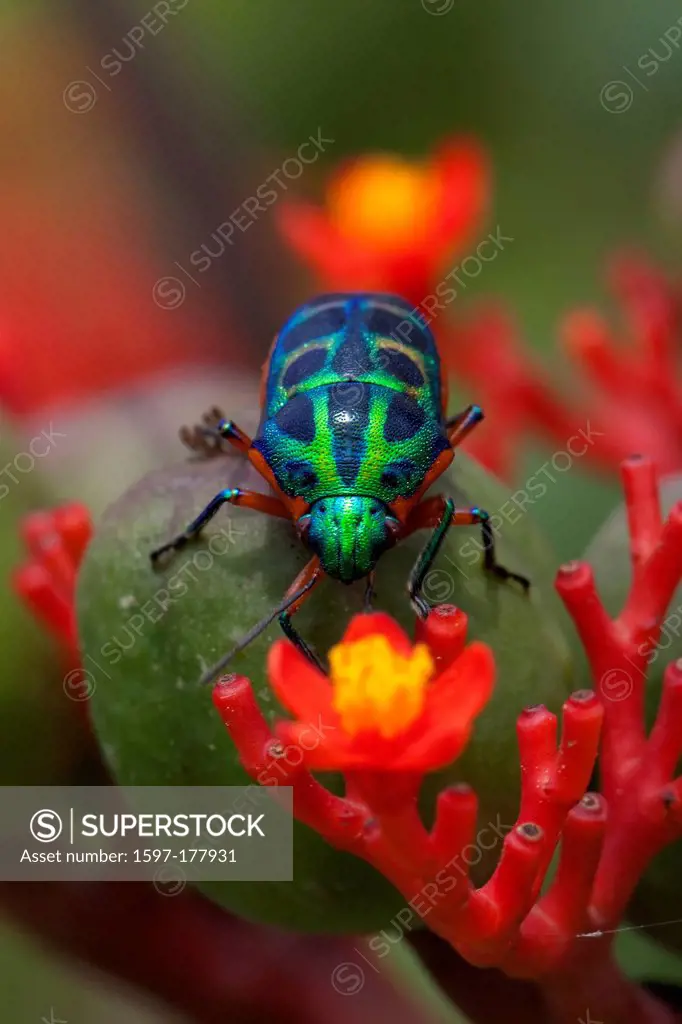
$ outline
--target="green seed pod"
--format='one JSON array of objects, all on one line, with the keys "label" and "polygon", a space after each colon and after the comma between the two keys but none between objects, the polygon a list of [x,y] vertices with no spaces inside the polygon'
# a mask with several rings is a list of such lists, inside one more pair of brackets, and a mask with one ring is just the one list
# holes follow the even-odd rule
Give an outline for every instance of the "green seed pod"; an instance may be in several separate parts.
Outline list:
[{"label": "green seed pod", "polygon": [[[628,917],[649,931],[653,938],[673,949],[682,950],[682,923],[660,926],[676,915],[670,913],[671,908],[682,906],[682,875],[679,868],[682,854],[682,841],[677,841],[664,849],[654,860],[639,883],[628,910]],[[630,551],[626,509],[624,505],[616,509],[593,538],[583,558],[592,565],[600,595],[609,614],[616,617],[627,597],[631,583]],[[663,675],[668,664],[682,657],[682,585],[674,595],[664,618],[659,645],[649,654],[645,695],[647,730],[653,725],[662,694]],[[682,477],[668,477],[661,484],[660,491],[662,512],[666,515],[676,502],[682,500]]]},{"label": "green seed pod", "polygon": [[[226,456],[170,467],[144,478],[107,511],[88,550],[79,581],[78,610],[83,653],[101,667],[93,702],[94,724],[113,775],[123,785],[242,785],[248,783],[230,739],[212,705],[209,688],[198,689],[197,678],[276,605],[309,556],[289,523],[239,508],[221,510],[198,541],[177,554],[163,569],[153,571],[148,553],[182,530],[218,491],[226,487],[265,488],[243,460]],[[482,569],[479,528],[452,528],[426,581],[425,596],[433,603],[454,603],[469,615],[469,637],[487,641],[495,653],[498,673],[494,697],[479,719],[469,749],[453,767],[427,778],[423,793],[425,819],[431,816],[436,793],[448,782],[467,781],[480,798],[480,827],[497,829],[495,842],[486,837],[480,865],[472,855],[475,877],[487,876],[500,855],[503,835],[517,816],[520,774],[515,729],[516,718],[526,704],[546,703],[556,713],[572,687],[570,653],[559,624],[562,611],[551,587],[556,566],[528,517],[516,510],[496,518],[500,562],[532,579],[531,593],[488,576]],[[382,927],[405,902],[373,869],[356,858],[331,849],[312,830],[296,825],[294,883],[214,883],[202,887],[225,906],[248,917],[298,930],[363,932]],[[347,586],[326,578],[295,618],[303,637],[323,654],[339,640],[350,617],[363,609],[364,583]],[[375,607],[391,614],[413,635],[414,619],[405,588],[409,572],[428,535],[413,536],[384,555],[378,564]],[[505,488],[466,457],[458,457],[456,469],[443,477],[437,490],[452,494],[461,506],[479,505],[494,515],[506,502]],[[231,670],[250,677],[264,712],[271,717],[281,714],[270,691],[264,665],[268,648],[281,634],[277,622],[235,659]],[[341,780],[325,777],[324,782],[339,788]]]}]

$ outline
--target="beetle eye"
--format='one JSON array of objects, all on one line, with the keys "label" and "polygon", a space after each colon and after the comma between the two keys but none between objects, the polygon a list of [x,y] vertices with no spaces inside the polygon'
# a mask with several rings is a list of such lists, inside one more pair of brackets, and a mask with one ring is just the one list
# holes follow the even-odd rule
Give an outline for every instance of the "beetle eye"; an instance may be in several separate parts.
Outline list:
[{"label": "beetle eye", "polygon": [[327,509],[327,507],[324,503],[318,506],[320,513],[324,514]]}]

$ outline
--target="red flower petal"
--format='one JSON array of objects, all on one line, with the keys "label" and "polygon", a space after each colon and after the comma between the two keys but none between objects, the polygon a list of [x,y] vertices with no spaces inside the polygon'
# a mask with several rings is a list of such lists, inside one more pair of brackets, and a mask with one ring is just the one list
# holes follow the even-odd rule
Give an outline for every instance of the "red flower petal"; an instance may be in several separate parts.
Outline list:
[{"label": "red flower petal", "polygon": [[472,721],[486,705],[492,693],[495,675],[495,663],[491,649],[485,644],[479,641],[472,641],[451,665],[447,667],[431,686],[427,692],[426,714],[436,727],[439,722],[444,725],[455,720],[464,723]]},{"label": "red flower petal", "polygon": [[[329,680],[310,664],[303,654],[286,641],[278,641],[270,651],[268,669],[273,688],[280,700],[296,717],[297,721],[281,721],[274,727],[282,742],[301,751],[301,759],[308,769],[322,771],[363,769],[397,771],[427,771],[442,767],[454,760],[467,742],[473,721],[490,696],[494,677],[494,663],[491,651],[483,643],[473,642],[437,679],[428,690],[425,711],[401,736],[388,740],[373,730],[353,735],[346,734],[332,705],[333,689]],[[352,644],[370,636],[384,636],[395,651],[407,657],[414,648],[403,629],[386,613],[373,613],[353,617],[341,642]]]},{"label": "red flower petal", "polygon": [[312,269],[319,276],[336,288],[371,290],[380,285],[383,279],[376,268],[374,254],[344,238],[331,223],[327,214],[312,204],[294,201],[280,204],[276,215],[280,231],[289,245]]},{"label": "red flower petal", "polygon": [[332,688],[327,678],[312,665],[305,656],[286,640],[279,640],[273,645],[268,655],[267,667],[270,680],[276,695],[283,705],[298,718],[316,723],[321,715],[328,722],[337,722],[337,715],[332,706]]},{"label": "red flower petal", "polygon": [[344,770],[348,767],[359,767],[365,765],[365,754],[355,749],[354,738],[347,735],[338,726],[331,732],[331,723],[321,721],[321,716],[317,715],[310,723],[300,722],[278,721],[275,726],[275,733],[285,747],[292,746],[300,750],[306,767],[311,770],[325,771]]},{"label": "red flower petal", "polygon": [[429,689],[425,711],[416,733],[404,747],[391,766],[395,770],[418,768],[426,770],[444,766],[452,762],[467,744],[474,719],[486,705],[492,692],[495,672],[494,660],[490,647],[476,640],[466,647],[464,651],[441,675]]},{"label": "red flower petal", "polygon": [[386,613],[379,612],[369,614],[357,615],[350,622],[343,637],[343,643],[353,643],[368,636],[380,634],[384,636],[396,651],[405,656],[409,656],[413,646],[407,635],[394,619]]},{"label": "red flower petal", "polygon": [[434,157],[434,166],[441,180],[442,200],[438,220],[434,227],[434,240],[445,248],[460,247],[463,241],[469,237],[485,212],[491,187],[489,164],[484,151],[473,139],[455,139],[443,145]]},{"label": "red flower petal", "polygon": [[393,771],[416,771],[425,772],[445,767],[453,762],[467,745],[471,732],[471,723],[465,725],[461,723],[454,727],[435,729],[431,727],[425,728],[422,736],[406,746],[404,750],[388,768]]}]

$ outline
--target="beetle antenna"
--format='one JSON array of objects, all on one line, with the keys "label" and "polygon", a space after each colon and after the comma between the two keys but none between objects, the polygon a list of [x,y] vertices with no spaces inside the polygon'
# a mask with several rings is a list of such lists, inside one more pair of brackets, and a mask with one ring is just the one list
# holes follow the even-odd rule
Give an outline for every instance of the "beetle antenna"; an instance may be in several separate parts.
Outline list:
[{"label": "beetle antenna", "polygon": [[262,633],[272,622],[276,618],[298,601],[317,581],[316,575],[291,596],[286,598],[270,613],[248,632],[232,650],[224,656],[202,675],[199,681],[200,686],[206,685],[213,681],[218,674],[227,666],[232,659]]}]

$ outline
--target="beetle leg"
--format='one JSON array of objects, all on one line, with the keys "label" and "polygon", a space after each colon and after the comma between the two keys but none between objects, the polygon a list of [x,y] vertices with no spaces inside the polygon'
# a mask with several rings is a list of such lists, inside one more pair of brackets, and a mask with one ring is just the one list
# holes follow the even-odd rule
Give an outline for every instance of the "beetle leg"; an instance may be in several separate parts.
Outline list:
[{"label": "beetle leg", "polygon": [[[204,685],[213,681],[229,664],[235,656],[243,650],[255,639],[279,616],[281,621],[284,614],[292,608],[292,612],[299,608],[309,593],[317,584],[324,574],[319,565],[319,559],[315,556],[305,567],[288,590],[282,602],[246,634],[237,645],[203,674],[199,681],[199,685]],[[316,666],[325,671],[318,659],[292,628],[293,636],[289,636],[296,645]]]},{"label": "beetle leg", "polygon": [[299,609],[317,584],[323,578],[324,573],[320,567],[319,559],[316,555],[306,565],[293,582],[285,595],[285,599],[308,584],[310,585],[301,598],[280,614],[279,619],[280,626],[287,637],[308,659],[317,668],[326,674],[326,669],[314,651],[306,643],[292,624],[291,618]]},{"label": "beetle leg", "polygon": [[484,413],[480,406],[476,405],[471,405],[455,416],[446,421],[446,426],[449,442],[452,448],[456,448],[484,417]]},{"label": "beetle leg", "polygon": [[375,580],[375,571],[373,570],[368,574],[364,598],[363,613],[371,613],[373,609],[373,600],[375,596],[375,590],[374,586]]},{"label": "beetle leg", "polygon": [[192,427],[182,426],[179,435],[183,444],[192,451],[207,457],[218,455],[226,453],[221,442],[226,441],[242,454],[246,454],[251,445],[251,439],[231,420],[226,419],[223,412],[217,407],[213,407],[202,416],[202,423]]},{"label": "beetle leg", "polygon": [[169,542],[150,553],[151,564],[155,565],[160,557],[167,552],[180,550],[192,539],[198,535],[203,528],[214,516],[223,505],[227,503],[252,509],[270,515],[286,518],[291,518],[286,508],[277,498],[238,488],[224,490],[214,497],[196,519],[179,535]]},{"label": "beetle leg", "polygon": [[[424,580],[442,544],[455,512],[454,502],[450,499],[434,498],[417,507],[408,521],[405,535],[424,526],[433,525],[433,513],[439,516],[432,534],[415,563],[408,579],[408,591],[411,603],[420,619],[426,619],[431,608],[421,592]],[[419,512],[426,521],[421,522]]]},{"label": "beetle leg", "polygon": [[490,517],[488,512],[477,507],[473,507],[465,510],[456,510],[453,520],[453,525],[481,525],[484,554],[484,568],[501,579],[506,580],[513,580],[517,582],[523,587],[524,591],[528,591],[530,584],[528,578],[520,574],[515,573],[498,563],[496,559],[494,534],[490,521]]},{"label": "beetle leg", "polygon": [[496,561],[494,536],[489,515],[486,511],[477,507],[466,509],[457,509],[452,498],[435,497],[427,500],[417,506],[407,522],[404,537],[423,527],[433,527],[433,533],[416,562],[410,575],[408,586],[408,590],[413,606],[421,618],[425,618],[429,611],[429,605],[420,592],[425,578],[442,544],[449,526],[480,524],[483,538],[484,568],[502,579],[510,579],[520,583],[525,591],[529,590],[530,582],[525,576],[512,572]]}]

